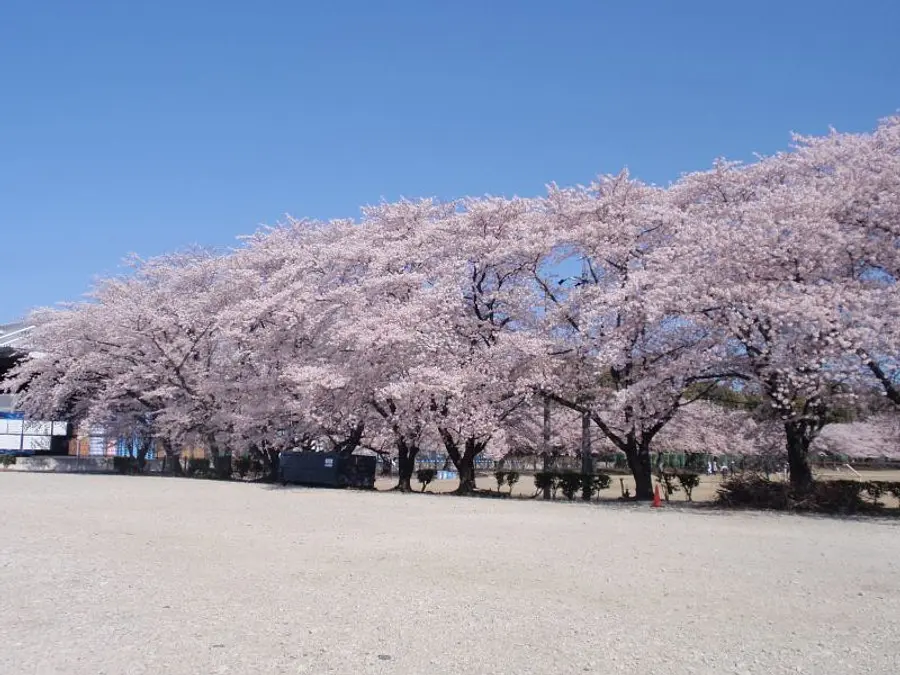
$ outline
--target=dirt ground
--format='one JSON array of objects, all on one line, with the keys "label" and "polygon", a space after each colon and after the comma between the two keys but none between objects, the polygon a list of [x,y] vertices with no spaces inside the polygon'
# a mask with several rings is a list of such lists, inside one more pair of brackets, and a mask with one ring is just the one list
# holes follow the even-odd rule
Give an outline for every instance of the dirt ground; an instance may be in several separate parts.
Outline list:
[{"label": "dirt ground", "polygon": [[[895,470],[875,471],[864,471],[853,473],[846,469],[840,470],[818,470],[814,472],[817,479],[853,479],[863,481],[875,480],[886,481],[900,481],[900,471]],[[691,493],[694,502],[709,502],[714,500],[718,489],[723,479],[720,475],[701,476],[701,484]],[[611,485],[598,496],[602,500],[618,499],[625,488],[630,494],[634,494],[634,480],[629,476],[612,475]],[[529,497],[535,494],[533,475],[523,473],[512,491],[514,496]],[[458,480],[435,480],[427,487],[428,492],[443,493],[454,491],[458,485]],[[492,475],[478,475],[476,482],[480,489],[498,491],[496,480]],[[396,484],[396,480],[380,476],[375,487],[381,490],[388,490]],[[896,508],[900,505],[892,496],[886,495],[882,499],[886,506]],[[674,502],[686,501],[686,496],[681,489],[669,497]],[[421,484],[414,479],[413,484],[414,489],[421,489]],[[500,491],[505,493],[509,492],[509,486],[504,486]],[[778,480],[780,476],[772,475],[772,479]]]},{"label": "dirt ground", "polygon": [[627,673],[895,673],[900,665],[900,528],[897,522],[651,508],[646,505],[555,503],[279,487],[173,478],[2,473],[0,481],[0,673],[39,675],[266,673],[540,674]]}]

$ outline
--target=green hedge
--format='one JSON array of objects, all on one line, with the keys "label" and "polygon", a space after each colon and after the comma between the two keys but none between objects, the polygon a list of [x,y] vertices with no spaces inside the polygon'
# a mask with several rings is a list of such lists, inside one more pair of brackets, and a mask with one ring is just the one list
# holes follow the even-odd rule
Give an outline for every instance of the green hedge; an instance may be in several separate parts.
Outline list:
[{"label": "green hedge", "polygon": [[584,500],[589,500],[602,490],[608,488],[611,482],[611,477],[607,473],[585,474],[569,471],[556,472],[556,471],[540,472],[534,474],[534,483],[537,492],[542,492],[547,488],[551,491],[551,498],[556,498],[558,492],[562,492],[567,499],[574,500],[579,493]]},{"label": "green hedge", "polygon": [[888,493],[900,500],[900,482],[840,480],[816,481],[810,490],[801,492],[796,490],[788,483],[773,481],[758,475],[739,476],[724,481],[718,492],[716,503],[720,506],[844,514],[869,513],[881,511],[884,506],[882,499]]}]

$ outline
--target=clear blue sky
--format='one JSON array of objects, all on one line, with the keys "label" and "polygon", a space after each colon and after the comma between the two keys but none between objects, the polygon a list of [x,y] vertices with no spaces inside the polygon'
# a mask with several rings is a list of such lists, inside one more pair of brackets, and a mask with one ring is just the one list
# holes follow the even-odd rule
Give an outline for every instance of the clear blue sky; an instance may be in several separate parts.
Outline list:
[{"label": "clear blue sky", "polygon": [[536,195],[550,180],[569,185],[627,166],[641,178],[664,184],[684,171],[707,167],[716,155],[740,159],[786,147],[790,131],[865,130],[900,107],[900,4],[897,0],[651,1],[558,0],[553,2],[495,0],[295,1],[181,0],[1,0],[0,5],[0,322],[15,319],[33,306],[80,298],[95,275],[119,271],[119,262],[129,251],[149,256],[196,243],[221,247],[286,213],[322,218],[356,216],[360,205],[403,196]]}]

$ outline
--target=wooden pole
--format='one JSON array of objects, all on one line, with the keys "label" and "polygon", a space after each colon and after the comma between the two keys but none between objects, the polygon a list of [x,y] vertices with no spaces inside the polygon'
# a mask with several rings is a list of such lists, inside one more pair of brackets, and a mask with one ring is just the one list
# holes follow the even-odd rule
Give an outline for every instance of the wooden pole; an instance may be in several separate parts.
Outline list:
[{"label": "wooden pole", "polygon": [[[551,403],[549,398],[545,396],[543,400],[543,426],[542,441],[543,471],[546,472],[550,470],[550,449],[551,427]],[[551,498],[550,486],[546,486],[543,491],[543,498],[547,500]]]},{"label": "wooden pole", "polygon": [[[591,423],[590,415],[586,412],[581,414],[582,425],[581,448],[581,470],[582,476],[591,476],[593,473],[593,466],[591,452],[591,439],[590,437]],[[587,489],[583,489],[583,497],[585,501],[590,500],[590,493]]]}]

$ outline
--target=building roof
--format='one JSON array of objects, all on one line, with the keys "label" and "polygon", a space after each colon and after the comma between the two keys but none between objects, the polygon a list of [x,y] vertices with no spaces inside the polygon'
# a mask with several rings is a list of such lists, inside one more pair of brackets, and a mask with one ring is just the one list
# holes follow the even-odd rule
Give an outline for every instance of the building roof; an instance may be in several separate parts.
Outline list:
[{"label": "building roof", "polygon": [[12,323],[8,324],[0,324],[0,348],[10,348],[14,347],[25,338],[28,333],[33,329],[33,326],[23,323]]}]

